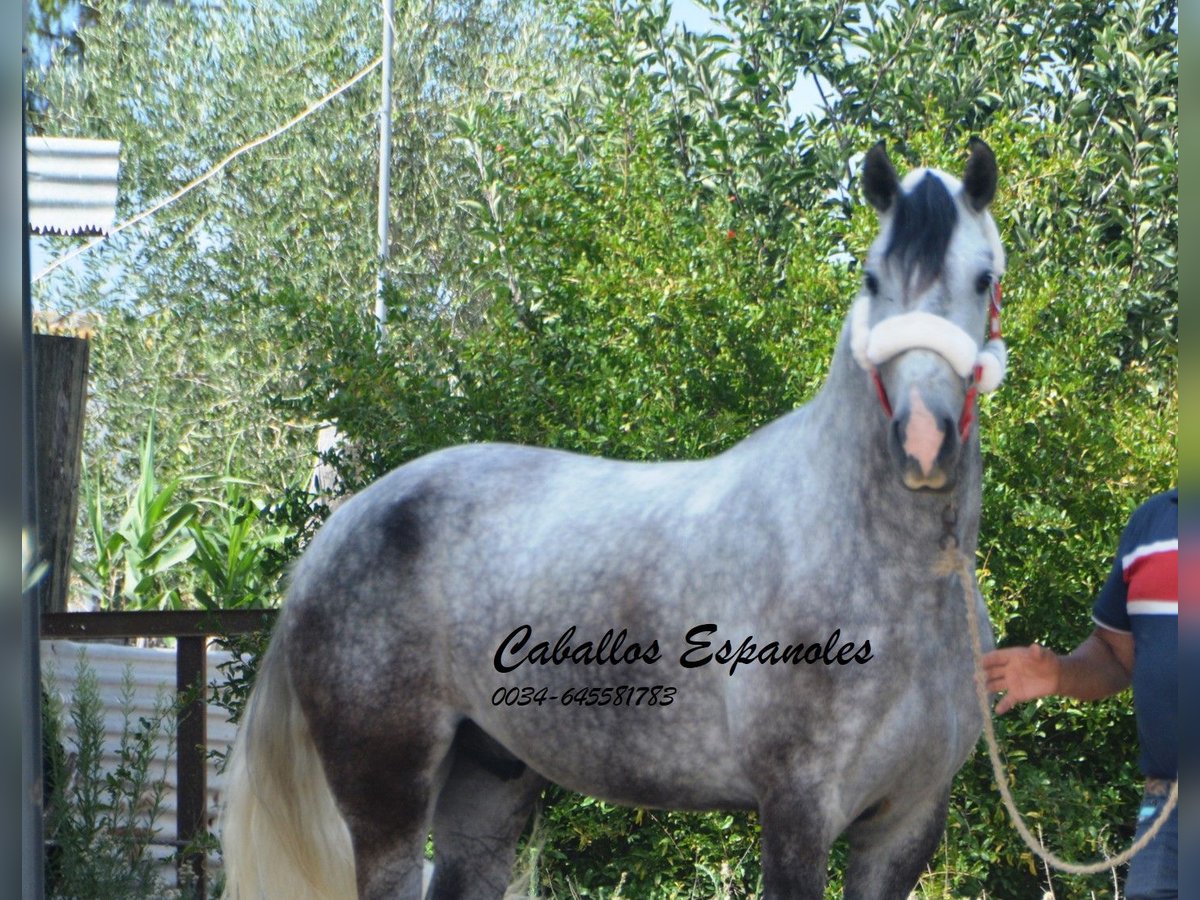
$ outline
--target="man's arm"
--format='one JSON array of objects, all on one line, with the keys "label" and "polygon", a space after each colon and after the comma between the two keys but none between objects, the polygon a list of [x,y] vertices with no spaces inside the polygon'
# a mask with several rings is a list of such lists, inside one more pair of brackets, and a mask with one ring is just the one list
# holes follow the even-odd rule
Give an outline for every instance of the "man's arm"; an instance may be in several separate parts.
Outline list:
[{"label": "man's arm", "polygon": [[988,691],[1006,693],[996,706],[996,714],[1003,714],[1018,703],[1054,694],[1085,700],[1094,700],[1116,694],[1130,685],[1134,654],[1132,635],[1097,626],[1078,647],[1066,656],[1060,656],[1037,644],[993,651],[982,657]]}]

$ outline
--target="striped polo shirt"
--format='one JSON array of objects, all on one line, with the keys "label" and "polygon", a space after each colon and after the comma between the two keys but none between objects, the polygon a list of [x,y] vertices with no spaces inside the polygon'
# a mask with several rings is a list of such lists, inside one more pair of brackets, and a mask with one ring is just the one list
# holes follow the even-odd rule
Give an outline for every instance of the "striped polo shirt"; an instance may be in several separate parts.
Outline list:
[{"label": "striped polo shirt", "polygon": [[1110,574],[1093,607],[1093,619],[1101,627],[1133,635],[1135,656],[1132,678],[1140,748],[1139,765],[1148,778],[1176,778],[1177,769],[1178,641],[1178,490],[1173,489],[1149,499],[1134,512],[1124,530]]}]

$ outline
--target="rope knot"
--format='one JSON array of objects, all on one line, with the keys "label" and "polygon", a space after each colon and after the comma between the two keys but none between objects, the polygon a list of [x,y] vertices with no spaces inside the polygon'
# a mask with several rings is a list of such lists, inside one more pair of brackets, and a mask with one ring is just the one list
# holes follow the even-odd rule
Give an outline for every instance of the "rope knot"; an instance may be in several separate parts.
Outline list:
[{"label": "rope knot", "polygon": [[961,555],[955,546],[944,546],[934,563],[932,571],[937,577],[944,577],[956,574],[960,569],[960,559]]}]

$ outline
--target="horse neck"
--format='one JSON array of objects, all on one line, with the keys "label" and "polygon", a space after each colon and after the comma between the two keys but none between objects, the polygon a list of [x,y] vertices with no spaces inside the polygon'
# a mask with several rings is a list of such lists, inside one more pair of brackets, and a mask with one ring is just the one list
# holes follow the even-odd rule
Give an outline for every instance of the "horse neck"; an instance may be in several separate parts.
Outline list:
[{"label": "horse neck", "polygon": [[825,384],[811,402],[804,422],[806,455],[817,464],[831,489],[836,486],[836,495],[873,532],[903,536],[909,545],[939,549],[939,542],[947,527],[943,523],[948,516],[955,524],[953,531],[961,547],[971,554],[976,546],[981,487],[981,464],[977,432],[973,429],[963,453],[955,487],[944,493],[909,490],[901,484],[887,446],[888,423],[869,377],[852,358],[847,331],[843,330]]}]

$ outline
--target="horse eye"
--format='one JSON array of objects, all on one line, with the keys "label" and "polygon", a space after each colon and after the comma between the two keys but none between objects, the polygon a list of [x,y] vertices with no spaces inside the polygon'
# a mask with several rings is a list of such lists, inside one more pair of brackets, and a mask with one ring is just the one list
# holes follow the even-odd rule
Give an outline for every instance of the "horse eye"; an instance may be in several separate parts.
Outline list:
[{"label": "horse eye", "polygon": [[879,290],[879,282],[877,278],[873,273],[867,272],[865,275],[864,282],[865,286],[869,293],[873,296],[877,295]]},{"label": "horse eye", "polygon": [[975,286],[978,293],[982,293],[986,292],[992,284],[992,274],[989,272],[984,272],[978,276]]}]

